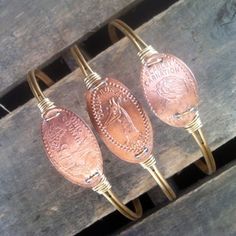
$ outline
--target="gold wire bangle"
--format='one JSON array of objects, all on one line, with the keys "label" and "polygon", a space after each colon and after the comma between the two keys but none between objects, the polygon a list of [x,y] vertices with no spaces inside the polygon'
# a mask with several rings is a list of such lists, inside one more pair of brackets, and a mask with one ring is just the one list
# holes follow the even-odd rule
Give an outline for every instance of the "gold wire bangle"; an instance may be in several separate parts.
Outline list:
[{"label": "gold wire bangle", "polygon": [[[215,172],[216,170],[216,166],[214,158],[210,149],[204,137],[202,130],[201,131],[202,124],[198,114],[197,114],[194,120],[186,127],[184,128],[190,133],[191,133],[200,148],[202,153],[205,160],[205,162],[201,160],[196,160],[195,164],[200,170],[209,175]],[[157,52],[152,47],[147,45],[129,26],[122,21],[117,19],[109,23],[108,27],[109,35],[113,43],[119,40],[118,39],[115,29],[115,27],[125,34],[134,44],[138,50],[138,56],[139,56],[142,63],[144,62],[145,57]]]},{"label": "gold wire bangle", "polygon": [[[141,163],[141,166],[149,171],[160,187],[169,200],[174,201],[172,200],[176,199],[176,196],[174,192],[171,187],[158,170],[155,164],[156,164],[155,158],[152,154],[145,162]],[[75,59],[79,65],[80,65],[85,76],[86,76],[85,83],[87,83],[87,88],[89,88],[88,84],[91,83],[96,83],[93,81],[87,81],[90,79],[90,75],[96,74],[95,73],[88,65],[82,54],[77,46],[73,46],[71,49],[72,54]],[[86,72],[89,67],[89,70],[90,74],[86,73],[84,72]],[[101,81],[101,79],[99,76],[99,80]]]},{"label": "gold wire bangle", "polygon": [[[140,202],[138,198],[132,201],[135,208],[135,212],[132,211],[121,202],[117,197],[110,189],[109,184],[106,179],[105,177],[104,177],[100,184],[94,188],[92,189],[95,191],[104,196],[119,212],[131,220],[135,220],[139,219],[142,215],[142,207]],[[80,51],[77,45],[73,45],[70,50],[73,56],[76,61],[80,66],[83,74],[86,76],[84,80],[87,88],[89,89],[92,87],[97,86],[101,83],[103,83],[102,79],[101,78],[98,74],[93,71],[86,61],[84,57]]]},{"label": "gold wire bangle", "polygon": [[[135,212],[131,210],[123,204],[111,190],[111,186],[109,182],[107,181],[105,176],[103,176],[101,181],[97,186],[93,188],[93,190],[104,196],[118,211],[129,219],[131,220],[135,220],[139,219],[142,215],[142,207],[140,202],[139,199],[137,199],[133,200],[133,204],[135,208]],[[29,72],[27,78],[30,87],[32,91],[38,102],[38,106],[43,114],[47,110],[55,107],[53,102],[50,101],[43,93],[36,79],[40,79],[48,85],[54,83],[48,76],[41,71],[37,69],[36,69]]]}]

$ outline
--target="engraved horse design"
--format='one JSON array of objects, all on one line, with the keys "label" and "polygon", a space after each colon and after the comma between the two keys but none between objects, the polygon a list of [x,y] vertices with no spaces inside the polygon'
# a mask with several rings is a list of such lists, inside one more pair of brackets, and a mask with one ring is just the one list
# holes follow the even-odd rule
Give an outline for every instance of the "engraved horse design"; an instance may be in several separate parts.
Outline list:
[{"label": "engraved horse design", "polygon": [[110,105],[106,108],[109,110],[109,113],[105,122],[104,121],[104,126],[106,126],[108,127],[112,125],[116,122],[119,122],[119,126],[126,139],[126,144],[128,145],[133,142],[138,138],[140,133],[139,131],[134,124],[130,116],[127,111],[123,108],[121,104],[122,102],[122,98],[118,97],[116,100],[113,96],[109,101],[108,104]]}]

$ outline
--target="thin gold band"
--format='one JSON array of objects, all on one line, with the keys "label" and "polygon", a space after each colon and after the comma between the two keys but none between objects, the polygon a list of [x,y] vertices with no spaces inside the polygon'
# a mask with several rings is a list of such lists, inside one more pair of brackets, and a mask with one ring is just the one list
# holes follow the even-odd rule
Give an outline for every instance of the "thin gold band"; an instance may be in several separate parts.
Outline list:
[{"label": "thin gold band", "polygon": [[92,70],[88,63],[86,61],[84,57],[79,49],[77,45],[75,45],[70,48],[72,49],[70,49],[74,59],[75,59],[78,65],[80,65],[82,72],[85,76],[84,81],[86,86],[88,90],[91,88],[97,87],[98,86],[102,83],[104,82],[98,74]]},{"label": "thin gold band", "polygon": [[200,170],[209,175],[215,172],[216,170],[216,166],[214,158],[210,149],[206,141],[201,129],[200,129],[192,133],[192,134],[195,140],[200,148],[202,153],[205,160],[205,162],[204,162],[201,160],[196,161],[195,164]]},{"label": "thin gold band", "polygon": [[197,112],[196,116],[192,122],[187,126],[185,128],[193,137],[200,148],[203,155],[203,157],[205,161],[201,160],[197,160],[194,164],[204,173],[209,175],[215,172],[216,170],[216,166],[214,158],[210,149],[207,143],[203,133],[201,129],[202,125],[202,123],[200,119],[199,115]]},{"label": "thin gold band", "polygon": [[38,102],[38,106],[42,114],[46,112],[47,110],[55,107],[53,102],[52,102],[46,97],[45,96],[40,87],[37,81],[38,80],[42,80],[46,85],[50,86],[55,83],[54,82],[54,81],[49,78],[46,74],[41,71],[37,69],[35,69],[28,72],[27,79],[29,85],[31,89],[31,90]]},{"label": "thin gold band", "polygon": [[111,190],[111,186],[107,180],[105,176],[102,176],[102,180],[101,181],[98,185],[93,188],[93,190],[102,195],[116,208],[119,212],[131,220],[135,220],[139,219],[142,215],[142,207],[140,202],[138,198],[132,201],[135,209],[135,211],[130,210],[129,208],[125,206]]},{"label": "thin gold band", "polygon": [[117,42],[119,39],[117,35],[116,27],[118,29],[132,41],[136,48],[137,48],[138,52],[137,54],[143,64],[145,64],[145,58],[158,52],[152,47],[153,46],[148,45],[135,33],[133,29],[130,28],[127,24],[122,21],[118,19],[111,21],[108,25],[108,30],[109,36],[112,42],[113,43]]},{"label": "thin gold band", "polygon": [[135,33],[129,26],[122,21],[118,19],[115,20],[109,23],[108,28],[109,35],[112,42],[113,43],[117,42],[119,40],[117,35],[115,27],[116,28],[117,28],[132,41],[138,50],[140,51],[149,46],[136,34]]},{"label": "thin gold band", "polygon": [[160,187],[166,196],[170,201],[172,201],[176,199],[176,195],[172,188],[171,187],[166,180],[159,171],[156,166],[156,161],[153,155],[150,155],[150,156],[145,162],[141,163],[141,166],[145,169],[147,169],[152,176]]},{"label": "thin gold band", "polygon": [[32,92],[36,98],[38,102],[39,102],[46,98],[39,86],[37,80],[42,80],[49,88],[53,83],[54,85],[54,81],[47,76],[46,74],[41,71],[37,69],[35,69],[28,72],[28,74],[27,79],[30,87],[32,91]]},{"label": "thin gold band", "polygon": [[130,210],[130,209],[120,202],[120,201],[114,193],[110,190],[109,190],[105,193],[103,193],[103,195],[118,211],[129,219],[134,221],[140,218],[141,218],[143,212],[142,210],[142,206],[139,199],[137,198],[132,201],[133,204],[135,208],[135,210],[134,212]]},{"label": "thin gold band", "polygon": [[93,71],[89,65],[86,61],[84,57],[79,49],[77,45],[75,45],[70,48],[70,49],[74,59],[76,60],[77,64],[79,64],[82,71],[85,76],[89,76],[88,75],[93,73]]}]

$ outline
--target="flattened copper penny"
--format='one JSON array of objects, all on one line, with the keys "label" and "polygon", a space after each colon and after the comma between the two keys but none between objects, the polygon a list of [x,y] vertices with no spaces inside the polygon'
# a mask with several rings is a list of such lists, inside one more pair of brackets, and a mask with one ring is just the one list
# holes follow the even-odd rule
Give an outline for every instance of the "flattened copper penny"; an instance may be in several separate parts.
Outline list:
[{"label": "flattened copper penny", "polygon": [[198,102],[198,94],[197,83],[192,72],[181,60],[176,57],[172,55],[166,54],[157,54],[159,53],[153,55],[146,59],[146,63],[142,66],[141,75],[141,79],[145,95],[146,98],[152,110],[155,114],[158,117],[163,121],[172,126],[180,127],[184,127],[190,123],[194,118],[196,114]]},{"label": "flattened copper penny", "polygon": [[46,152],[49,159],[53,165],[65,178],[74,183],[86,187],[91,188],[95,186],[100,182],[103,171],[103,162],[99,146],[94,135],[88,126],[74,113],[63,108],[55,108],[48,111],[44,114],[42,126],[42,137]]},{"label": "flattened copper penny", "polygon": [[126,161],[134,163],[139,163],[147,159],[151,155],[153,144],[153,136],[151,124],[145,112],[138,101],[124,85],[116,80],[106,78],[104,83],[97,88],[87,92],[87,105],[89,114],[95,128],[104,142],[111,151],[120,158]]}]

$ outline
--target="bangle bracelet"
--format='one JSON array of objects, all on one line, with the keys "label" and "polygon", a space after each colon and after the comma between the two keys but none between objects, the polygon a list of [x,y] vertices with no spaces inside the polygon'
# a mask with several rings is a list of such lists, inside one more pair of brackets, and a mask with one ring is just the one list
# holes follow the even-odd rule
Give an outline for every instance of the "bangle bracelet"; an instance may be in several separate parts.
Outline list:
[{"label": "bangle bracelet", "polygon": [[120,212],[125,216],[131,220],[136,220],[142,216],[142,207],[140,202],[137,198],[133,202],[135,208],[135,212],[132,211],[121,202],[111,190],[111,185],[107,180],[103,172],[103,161],[100,149],[96,139],[90,128],[79,116],[67,109],[55,106],[43,93],[39,86],[37,79],[43,80],[46,84],[52,84],[53,82],[48,76],[39,70],[31,70],[28,74],[27,80],[32,91],[38,102],[38,106],[41,112],[43,121],[41,127],[44,146],[48,158],[57,171],[61,174],[68,180],[73,183],[86,188],[90,188],[102,195]]},{"label": "bangle bracelet", "polygon": [[115,30],[118,29],[130,39],[138,50],[138,55],[142,63],[141,76],[141,81],[146,99],[151,109],[158,118],[169,125],[177,127],[184,127],[194,138],[201,150],[205,161],[201,160],[196,161],[195,164],[200,170],[207,174],[215,173],[216,167],[214,158],[201,129],[202,125],[198,111],[198,99],[197,82],[193,74],[186,64],[176,57],[170,54],[158,53],[153,47],[148,45],[126,24],[120,20],[117,19],[109,23],[108,30],[112,42],[116,42],[118,38]]},{"label": "bangle bracelet", "polygon": [[85,76],[84,81],[88,90],[86,94],[87,108],[92,124],[100,136],[103,141],[111,152],[121,159],[128,162],[141,164],[141,166],[149,171],[163,191],[169,200],[173,200],[177,197],[171,187],[165,179],[157,169],[156,165],[156,161],[152,153],[153,145],[153,133],[151,124],[149,119],[138,100],[133,96],[128,88],[120,82],[110,78],[102,79],[98,74],[93,71],[84,58],[77,46],[73,46],[71,49],[72,55],[80,66],[82,71]]}]

